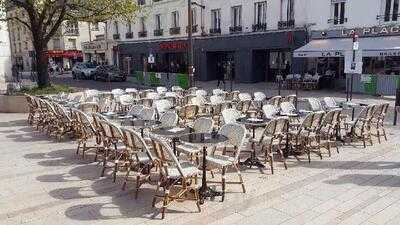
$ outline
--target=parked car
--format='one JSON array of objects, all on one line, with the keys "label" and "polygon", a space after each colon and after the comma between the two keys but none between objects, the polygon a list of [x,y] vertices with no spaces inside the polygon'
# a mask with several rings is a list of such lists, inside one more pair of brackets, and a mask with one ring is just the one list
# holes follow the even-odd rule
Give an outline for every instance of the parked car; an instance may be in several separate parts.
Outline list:
[{"label": "parked car", "polygon": [[102,65],[103,66],[99,66],[96,68],[96,72],[94,74],[93,80],[113,81],[126,81],[127,77],[127,75],[122,71],[118,68],[116,66]]},{"label": "parked car", "polygon": [[96,71],[96,67],[98,67],[94,64],[88,63],[76,63],[72,69],[72,75],[73,79],[78,79],[76,78],[85,79],[93,79],[94,75]]}]

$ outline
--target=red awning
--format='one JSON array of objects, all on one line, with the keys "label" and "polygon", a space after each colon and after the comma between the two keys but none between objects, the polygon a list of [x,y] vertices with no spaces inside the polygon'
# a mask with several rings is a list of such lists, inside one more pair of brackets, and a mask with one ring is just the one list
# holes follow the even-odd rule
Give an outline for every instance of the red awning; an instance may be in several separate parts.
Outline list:
[{"label": "red awning", "polygon": [[78,50],[48,50],[50,51],[46,51],[46,53],[45,53],[47,57],[55,58],[59,57],[68,58],[78,58],[83,57],[83,55],[82,51]]}]

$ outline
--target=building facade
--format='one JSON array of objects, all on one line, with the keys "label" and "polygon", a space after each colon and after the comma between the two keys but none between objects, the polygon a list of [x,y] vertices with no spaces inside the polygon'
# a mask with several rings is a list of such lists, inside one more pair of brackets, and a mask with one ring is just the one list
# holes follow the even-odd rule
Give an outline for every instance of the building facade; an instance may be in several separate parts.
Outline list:
[{"label": "building facade", "polygon": [[[293,52],[315,39],[319,39],[352,38],[348,35],[339,37],[335,35],[343,31],[351,34],[352,30],[361,28],[372,29],[377,27],[392,26],[399,24],[399,0],[198,0],[192,5],[193,23],[195,75],[197,80],[214,80],[222,70],[226,72],[226,67],[219,69],[219,65],[230,65],[232,77],[240,82],[274,81],[278,74],[285,75],[291,73],[316,73],[323,74],[328,70],[334,70],[335,77],[344,78],[344,57],[326,57],[322,54],[317,57],[293,57]],[[114,62],[130,70],[149,70],[164,72],[186,72],[188,45],[187,39],[188,21],[188,10],[187,1],[177,0],[140,0],[143,10],[134,23],[114,21],[109,22],[109,34],[119,47],[113,47]],[[374,58],[374,67],[384,67],[387,63],[395,65],[396,58]],[[149,56],[155,57],[154,63],[147,63]],[[398,36],[397,32],[392,32],[391,36]],[[366,63],[370,64],[371,59],[366,59]]]},{"label": "building facade", "polygon": [[12,76],[11,63],[11,57],[10,44],[8,36],[8,30],[7,23],[5,22],[0,22],[0,94],[4,94],[6,92],[7,88],[6,82],[10,80],[11,80]]},{"label": "building facade", "polygon": [[[75,63],[83,60],[84,56],[82,52],[82,42],[86,42],[95,39],[96,36],[100,34],[104,34],[104,27],[102,27],[97,24],[92,24],[84,22],[76,23],[72,23],[67,21],[62,24],[59,30],[53,38],[49,41],[46,54],[47,54],[49,60],[49,64],[54,67],[61,67],[65,69],[70,69]],[[31,31],[24,25],[15,20],[11,20],[8,22],[9,36],[11,47],[12,65],[17,67],[21,71],[31,71],[35,69],[34,60],[35,52],[32,43],[32,38]],[[27,20],[27,14],[22,10],[11,9],[7,13],[7,17],[18,17]]]},{"label": "building facade", "polygon": [[[306,34],[303,27],[306,22],[305,8],[295,0],[273,1],[248,0],[244,1],[234,0],[199,0],[192,6],[193,22],[195,77],[199,80],[213,80],[222,74],[241,82],[274,81],[277,74],[290,71],[296,64],[291,62],[291,51],[305,44]],[[118,51],[120,66],[134,70],[143,70],[186,73],[188,45],[187,41],[188,19],[188,10],[187,1],[174,0],[166,1],[148,1],[143,1],[143,14],[132,24],[123,22],[113,21],[110,32],[118,43]],[[155,57],[155,62],[147,65],[145,61],[150,55]]]}]

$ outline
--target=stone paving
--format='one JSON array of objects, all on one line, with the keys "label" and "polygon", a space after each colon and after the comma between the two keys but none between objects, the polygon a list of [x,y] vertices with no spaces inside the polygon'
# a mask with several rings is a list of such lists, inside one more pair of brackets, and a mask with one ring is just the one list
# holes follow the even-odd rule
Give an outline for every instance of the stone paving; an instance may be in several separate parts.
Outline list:
[{"label": "stone paving", "polygon": [[[133,182],[125,192],[121,190],[122,179],[121,175],[114,184],[110,175],[99,179],[100,167],[90,155],[85,159],[75,154],[76,143],[70,140],[56,141],[26,125],[24,114],[0,114],[0,149],[2,156],[0,160],[0,224],[141,224],[145,225],[156,224],[211,224],[216,225],[229,224],[248,225],[263,224],[361,224],[366,225],[389,224],[400,224],[400,128],[388,126],[388,141],[370,146],[365,149],[360,144],[341,146],[339,155],[335,152],[330,159],[325,153],[322,161],[314,155],[310,165],[303,156],[300,161],[290,158],[288,171],[278,161],[274,176],[269,169],[262,170],[242,168],[247,190],[246,194],[241,193],[241,186],[227,185],[228,193],[223,204],[218,198],[203,205],[202,212],[198,213],[193,202],[174,203],[167,211],[166,218],[161,221],[158,209],[151,208],[151,200],[155,186],[149,185],[143,186],[138,199],[133,198]],[[228,174],[228,179],[238,179],[234,174]]]}]

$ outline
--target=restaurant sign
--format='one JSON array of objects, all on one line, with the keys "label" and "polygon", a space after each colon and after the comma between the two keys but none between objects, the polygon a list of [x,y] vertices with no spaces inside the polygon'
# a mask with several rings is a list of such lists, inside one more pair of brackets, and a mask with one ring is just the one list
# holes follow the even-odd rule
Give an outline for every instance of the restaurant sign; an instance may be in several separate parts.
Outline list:
[{"label": "restaurant sign", "polygon": [[355,34],[356,34],[360,37],[370,37],[387,36],[391,36],[400,35],[400,25],[387,25],[385,26],[375,26],[371,27],[353,28],[348,29],[348,28],[341,29],[327,30],[313,31],[312,34],[312,38],[320,39],[331,38],[338,38],[351,37]]},{"label": "restaurant sign", "polygon": [[163,42],[159,44],[159,49],[165,51],[171,50],[174,51],[183,51],[188,49],[188,45],[187,42],[181,41],[176,41],[172,42]]},{"label": "restaurant sign", "polygon": [[88,51],[105,50],[106,48],[106,44],[103,40],[103,42],[99,42],[98,41],[94,42],[90,42],[82,43],[82,50],[84,51]]}]

